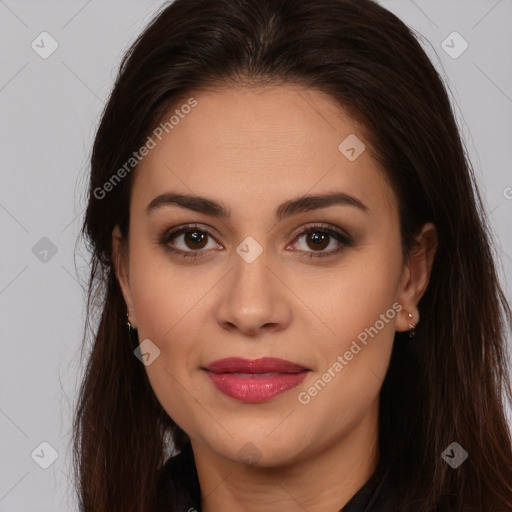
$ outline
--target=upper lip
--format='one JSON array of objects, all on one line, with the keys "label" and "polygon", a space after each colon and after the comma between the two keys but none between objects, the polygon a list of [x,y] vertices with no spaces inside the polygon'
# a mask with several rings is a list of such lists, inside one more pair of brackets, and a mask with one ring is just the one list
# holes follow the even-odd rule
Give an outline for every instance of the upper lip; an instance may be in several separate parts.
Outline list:
[{"label": "upper lip", "polygon": [[285,373],[296,373],[308,370],[307,368],[292,362],[282,359],[270,357],[264,357],[251,360],[239,357],[230,357],[217,360],[207,365],[204,369],[216,373],[249,373],[258,374],[270,372]]}]

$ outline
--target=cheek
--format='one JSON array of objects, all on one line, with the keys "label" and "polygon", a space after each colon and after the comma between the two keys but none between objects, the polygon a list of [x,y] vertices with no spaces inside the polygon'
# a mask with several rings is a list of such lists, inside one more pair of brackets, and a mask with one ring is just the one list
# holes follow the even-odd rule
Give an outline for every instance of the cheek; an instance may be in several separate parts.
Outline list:
[{"label": "cheek", "polygon": [[201,390],[191,375],[192,368],[197,366],[197,357],[200,347],[200,340],[204,339],[199,331],[204,324],[205,311],[201,301],[204,291],[205,280],[198,276],[192,279],[184,279],[184,273],[148,251],[132,252],[132,292],[139,329],[139,338],[141,342],[147,338],[158,347],[160,354],[145,370],[155,395],[166,412],[179,426],[193,436],[199,424],[210,421],[204,409],[198,405],[196,397],[201,396]]},{"label": "cheek", "polygon": [[[324,351],[332,355],[332,349],[341,350],[354,339],[377,322],[377,328],[386,337],[393,336],[396,310],[392,308],[398,295],[401,270],[400,251],[396,250],[385,251],[382,245],[375,245],[360,251],[353,251],[341,265],[327,271],[319,272],[314,279],[296,279],[294,284],[296,292],[321,320],[322,329],[325,333]],[[383,320],[380,315],[385,315]]]},{"label": "cheek", "polygon": [[[388,368],[395,334],[394,324],[399,304],[393,302],[388,289],[384,285],[374,288],[370,297],[365,293],[351,293],[348,297],[341,294],[331,303],[337,307],[331,311],[329,328],[335,333],[319,338],[320,343],[315,347],[320,357],[315,373],[305,386],[301,387],[298,399],[306,414],[307,422],[315,423],[315,418],[330,418],[325,427],[326,438],[335,434],[343,426],[342,430],[349,429],[349,425],[357,425],[378,400],[380,389]],[[347,291],[351,290],[348,282]]]},{"label": "cheek", "polygon": [[153,244],[135,232],[133,238],[133,246],[130,253],[130,283],[133,301],[137,318],[137,322],[141,327],[143,336],[159,341],[171,334],[176,324],[185,317],[187,311],[190,307],[189,302],[195,297],[194,286],[199,283],[194,279],[184,282],[183,273],[177,266],[173,265],[161,247]]},{"label": "cheek", "polygon": [[308,383],[316,389],[309,388],[318,408],[327,408],[342,416],[350,410],[357,416],[376,399],[388,366],[395,334],[395,322],[401,306],[396,300],[401,269],[400,246],[375,244],[355,253],[341,266],[318,281],[319,287],[305,286],[300,293],[310,293],[306,303],[315,304],[315,311],[322,320],[324,336],[318,336],[316,348],[321,355],[317,369],[316,381]]},{"label": "cheek", "polygon": [[162,390],[162,400],[171,400],[183,392],[179,385],[186,385],[190,392],[190,373],[196,370],[199,364],[202,342],[205,338],[204,327],[208,317],[205,309],[207,302],[205,295],[219,281],[217,276],[186,270],[172,263],[160,247],[149,246],[146,241],[146,246],[139,244],[131,253],[131,289],[137,319],[140,342],[149,338],[160,351],[159,357],[155,360],[155,364],[146,367],[148,376],[155,381],[155,391]]}]

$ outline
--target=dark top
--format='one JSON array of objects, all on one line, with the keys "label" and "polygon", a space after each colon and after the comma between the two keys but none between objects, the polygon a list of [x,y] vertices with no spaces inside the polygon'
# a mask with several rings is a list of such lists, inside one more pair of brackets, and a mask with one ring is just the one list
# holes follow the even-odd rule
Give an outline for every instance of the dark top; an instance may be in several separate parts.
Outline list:
[{"label": "dark top", "polygon": [[[200,490],[191,447],[189,443],[181,453],[169,459],[162,468],[158,478],[157,501],[152,512],[187,512],[191,509],[201,512],[201,499]],[[392,481],[392,467],[383,468],[379,466],[371,477],[356,493],[339,512],[395,512],[396,494]]]},{"label": "dark top", "polygon": [[392,506],[392,498],[389,494],[390,467],[388,467],[384,472],[376,471],[370,478],[355,494],[339,512],[391,512],[394,510]]}]

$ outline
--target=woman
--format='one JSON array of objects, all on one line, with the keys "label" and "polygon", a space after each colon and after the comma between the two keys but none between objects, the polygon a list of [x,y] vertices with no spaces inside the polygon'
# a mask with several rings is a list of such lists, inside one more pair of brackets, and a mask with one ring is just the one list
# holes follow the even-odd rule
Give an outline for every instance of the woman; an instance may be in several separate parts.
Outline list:
[{"label": "woman", "polygon": [[92,155],[88,207],[83,228],[93,253],[87,310],[99,318],[75,417],[75,461],[82,511],[335,511],[512,511],[512,447],[503,404],[511,395],[504,345],[512,314],[497,279],[485,214],[442,81],[409,29],[395,16],[371,0],[177,0],[160,12],[126,54],[97,132]]}]

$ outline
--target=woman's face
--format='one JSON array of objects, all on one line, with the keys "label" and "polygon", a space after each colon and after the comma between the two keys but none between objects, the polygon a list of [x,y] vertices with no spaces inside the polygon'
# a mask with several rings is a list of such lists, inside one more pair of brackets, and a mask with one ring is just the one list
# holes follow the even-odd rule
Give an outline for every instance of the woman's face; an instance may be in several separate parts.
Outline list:
[{"label": "woman's face", "polygon": [[[137,169],[132,191],[126,275],[117,268],[131,320],[137,330],[151,361],[145,368],[155,393],[165,410],[191,438],[194,444],[231,460],[250,461],[268,467],[299,461],[354,436],[375,438],[378,413],[378,394],[388,367],[395,330],[407,331],[410,311],[418,321],[416,303],[424,281],[413,282],[413,267],[402,261],[397,199],[376,162],[370,157],[357,124],[325,94],[285,85],[277,88],[208,90],[194,95],[197,104],[158,140]],[[251,367],[251,360],[276,357],[299,366],[272,366],[268,359]],[[212,362],[227,358],[242,358],[250,361],[244,366],[233,360],[213,366]],[[189,223],[188,231],[171,234]],[[115,228],[114,243],[120,242]]]}]

